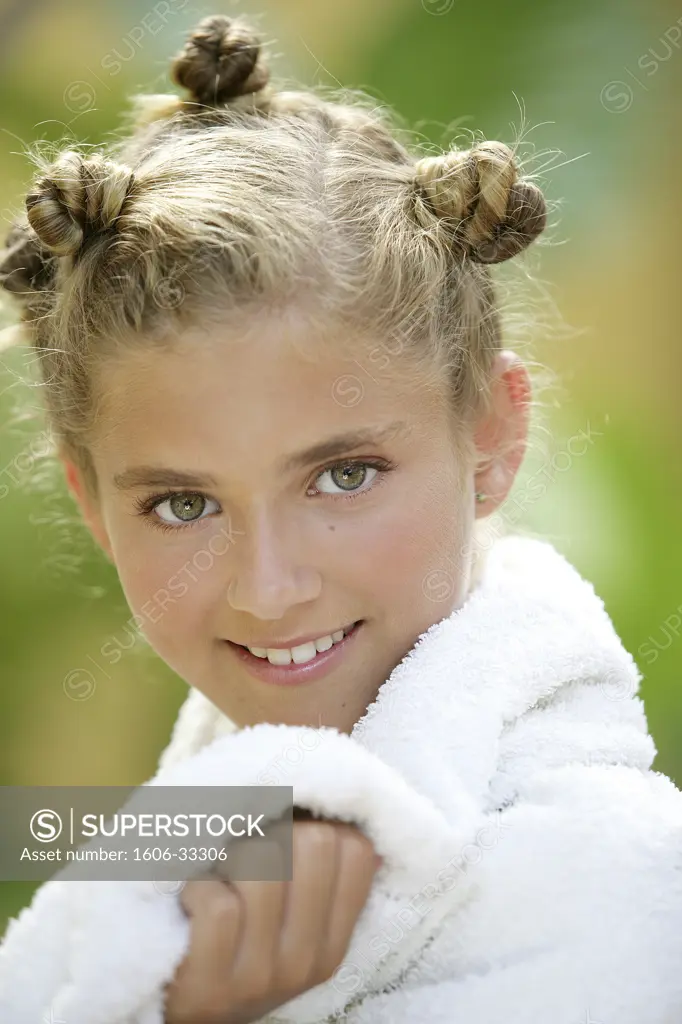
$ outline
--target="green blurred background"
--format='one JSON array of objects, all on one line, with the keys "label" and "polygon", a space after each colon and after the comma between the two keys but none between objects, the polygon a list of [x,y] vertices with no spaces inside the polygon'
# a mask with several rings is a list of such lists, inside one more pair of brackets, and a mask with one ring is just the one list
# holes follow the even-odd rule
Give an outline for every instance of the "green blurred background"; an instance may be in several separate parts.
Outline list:
[{"label": "green blurred background", "polygon": [[[361,88],[394,107],[426,143],[444,146],[471,130],[511,143],[519,136],[553,210],[544,245],[532,247],[518,266],[495,268],[512,314],[507,346],[531,342],[533,358],[556,373],[556,386],[542,393],[546,430],[537,432],[506,520],[552,540],[593,583],[645,677],[641,690],[658,753],[654,766],[682,785],[682,548],[678,533],[682,519],[679,303],[681,191],[679,185],[682,6],[660,0],[572,0],[486,0],[266,0],[198,6],[185,1],[61,2],[0,1],[0,232],[20,207],[32,170],[25,152],[40,140],[101,142],[114,137],[129,93],[171,91],[167,63],[198,19],[214,12],[256,14],[275,55],[274,72],[292,81]],[[113,665],[100,653],[106,640],[123,650],[133,637],[129,613],[112,570],[85,536],[60,478],[39,468],[39,420],[16,424],[16,408],[38,409],[40,395],[24,385],[27,355],[15,349],[0,358],[0,471],[0,511],[0,784],[138,784],[152,775],[187,687],[149,652],[135,648]],[[31,897],[36,885],[0,884],[0,931]]]}]

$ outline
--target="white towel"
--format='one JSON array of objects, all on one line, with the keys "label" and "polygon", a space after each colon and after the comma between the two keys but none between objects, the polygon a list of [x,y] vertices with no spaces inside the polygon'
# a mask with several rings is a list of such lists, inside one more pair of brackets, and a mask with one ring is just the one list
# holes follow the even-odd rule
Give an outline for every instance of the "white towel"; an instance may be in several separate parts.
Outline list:
[{"label": "white towel", "polygon": [[[387,680],[349,737],[332,729],[263,724],[238,731],[198,690],[189,693],[151,785],[292,785],[296,804],[361,826],[384,859],[336,976],[284,1005],[265,1020],[285,1024],[318,1024],[337,1014],[352,1024],[446,1024],[468,1021],[484,1024],[665,1024],[682,1021],[682,795],[668,778],[650,769],[656,752],[637,691],[641,676],[590,584],[547,542],[515,535],[497,540],[488,555],[483,578],[461,608],[425,632]],[[52,879],[9,926],[0,949],[0,1021],[17,1024],[64,1020],[68,1024],[163,1024],[163,990],[187,950],[189,927],[177,895],[165,895],[150,882],[77,882]]]}]

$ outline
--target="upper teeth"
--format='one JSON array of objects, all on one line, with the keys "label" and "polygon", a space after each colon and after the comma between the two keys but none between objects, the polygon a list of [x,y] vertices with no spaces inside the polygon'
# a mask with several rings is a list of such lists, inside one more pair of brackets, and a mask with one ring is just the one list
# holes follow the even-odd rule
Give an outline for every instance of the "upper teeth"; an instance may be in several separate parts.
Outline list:
[{"label": "upper teeth", "polygon": [[251,653],[260,658],[267,658],[273,665],[287,665],[292,662],[300,664],[310,661],[320,652],[326,651],[335,643],[341,641],[346,633],[350,631],[352,626],[347,629],[342,629],[290,649],[286,648],[268,649],[249,647],[248,649]]}]

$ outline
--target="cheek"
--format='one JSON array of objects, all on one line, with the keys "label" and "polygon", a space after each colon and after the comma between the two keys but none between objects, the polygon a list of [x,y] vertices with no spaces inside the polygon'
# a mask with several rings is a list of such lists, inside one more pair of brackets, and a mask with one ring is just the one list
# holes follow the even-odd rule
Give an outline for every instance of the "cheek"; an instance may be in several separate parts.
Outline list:
[{"label": "cheek", "polygon": [[416,606],[434,601],[434,589],[453,597],[467,562],[463,552],[469,529],[467,517],[461,512],[454,488],[428,485],[413,491],[411,500],[394,500],[369,530],[362,530],[362,547],[366,575],[373,592],[394,605],[398,594]]},{"label": "cheek", "polygon": [[186,647],[201,636],[201,626],[207,622],[208,611],[219,598],[221,575],[216,570],[216,563],[219,559],[217,546],[201,542],[171,538],[164,544],[155,538],[144,544],[144,550],[136,551],[129,545],[125,556],[115,551],[119,578],[130,608],[141,621],[141,628],[152,646],[164,657],[180,646]]}]

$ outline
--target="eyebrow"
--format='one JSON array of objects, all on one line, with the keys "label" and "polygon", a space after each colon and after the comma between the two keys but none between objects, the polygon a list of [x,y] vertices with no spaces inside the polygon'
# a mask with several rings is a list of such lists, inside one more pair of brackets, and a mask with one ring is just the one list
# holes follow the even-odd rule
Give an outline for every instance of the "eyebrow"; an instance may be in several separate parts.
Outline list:
[{"label": "eyebrow", "polygon": [[[347,453],[365,445],[385,443],[409,432],[409,423],[400,419],[380,428],[370,427],[334,436],[299,452],[286,456],[278,462],[278,468],[283,472],[290,472]],[[116,489],[125,490],[144,486],[175,487],[218,487],[218,481],[211,475],[150,465],[140,465],[131,467],[114,475],[113,482]]]}]

